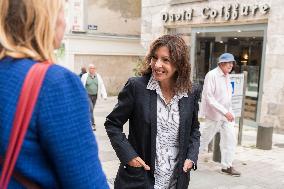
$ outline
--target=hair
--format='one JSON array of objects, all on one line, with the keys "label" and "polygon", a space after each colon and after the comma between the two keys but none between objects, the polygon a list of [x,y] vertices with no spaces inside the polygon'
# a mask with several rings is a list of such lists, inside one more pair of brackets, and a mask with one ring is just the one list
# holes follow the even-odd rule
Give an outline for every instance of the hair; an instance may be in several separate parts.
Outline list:
[{"label": "hair", "polygon": [[30,58],[39,61],[49,60],[54,62],[54,43],[57,17],[64,5],[64,0],[0,0],[0,10],[1,14],[0,19],[0,59],[6,56],[9,56],[15,58]]},{"label": "hair", "polygon": [[91,63],[91,64],[88,65],[89,68],[92,67],[96,68],[95,67],[95,65]]},{"label": "hair", "polygon": [[155,55],[156,51],[161,47],[167,47],[169,51],[170,55],[170,59],[171,63],[175,66],[177,70],[175,76],[175,85],[174,89],[173,89],[175,93],[182,92],[187,92],[191,91],[192,86],[191,77],[191,66],[189,62],[189,50],[185,42],[180,36],[174,35],[164,35],[153,41],[142,65],[139,74],[142,75],[147,75],[152,73],[151,64],[150,66],[151,60]]}]

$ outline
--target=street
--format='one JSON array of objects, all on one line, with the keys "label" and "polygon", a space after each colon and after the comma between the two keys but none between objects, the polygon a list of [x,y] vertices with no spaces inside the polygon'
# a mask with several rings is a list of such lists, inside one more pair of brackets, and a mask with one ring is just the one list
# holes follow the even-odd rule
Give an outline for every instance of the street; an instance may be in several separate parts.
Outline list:
[{"label": "street", "polygon": [[[191,189],[282,189],[284,184],[284,166],[283,162],[284,152],[284,135],[274,134],[273,139],[273,145],[272,150],[260,150],[255,148],[256,134],[256,128],[246,127],[245,126],[243,136],[243,142],[242,146],[238,146],[236,156],[234,163],[234,167],[242,173],[241,177],[234,177],[226,175],[220,173],[220,164],[212,161],[212,153],[202,154],[199,159],[198,166],[198,170],[191,173],[191,181],[189,187]],[[98,102],[94,111],[97,127],[97,131],[94,132],[99,146],[99,154],[103,167],[111,188],[113,188],[113,184],[119,164],[119,162],[106,134],[103,124],[104,124],[105,118],[112,109],[117,101],[115,97],[111,97],[106,100]],[[127,134],[127,123],[124,127]]]}]

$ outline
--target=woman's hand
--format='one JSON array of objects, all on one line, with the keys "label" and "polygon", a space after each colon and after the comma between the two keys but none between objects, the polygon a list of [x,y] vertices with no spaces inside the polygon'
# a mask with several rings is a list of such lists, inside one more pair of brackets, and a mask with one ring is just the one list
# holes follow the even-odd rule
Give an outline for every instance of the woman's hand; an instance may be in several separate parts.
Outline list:
[{"label": "woman's hand", "polygon": [[146,171],[150,170],[150,167],[139,157],[137,157],[128,162],[128,165],[134,167],[142,167],[146,170],[148,170]]},{"label": "woman's hand", "polygon": [[191,170],[193,166],[193,162],[191,161],[192,160],[186,159],[184,163],[183,170],[185,173]]}]

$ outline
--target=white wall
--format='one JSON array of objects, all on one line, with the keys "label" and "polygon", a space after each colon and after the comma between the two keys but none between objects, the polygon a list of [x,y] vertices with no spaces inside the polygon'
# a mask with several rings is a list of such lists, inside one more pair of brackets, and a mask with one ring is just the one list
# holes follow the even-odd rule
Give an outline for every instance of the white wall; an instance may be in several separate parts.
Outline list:
[{"label": "white wall", "polygon": [[59,63],[63,66],[73,71],[74,71],[74,66],[75,62],[74,61],[75,55],[114,55],[135,56],[145,56],[145,50],[140,43],[140,38],[134,37],[126,37],[110,36],[88,35],[83,34],[79,35],[66,34],[64,39],[65,45],[65,55],[64,60]]}]

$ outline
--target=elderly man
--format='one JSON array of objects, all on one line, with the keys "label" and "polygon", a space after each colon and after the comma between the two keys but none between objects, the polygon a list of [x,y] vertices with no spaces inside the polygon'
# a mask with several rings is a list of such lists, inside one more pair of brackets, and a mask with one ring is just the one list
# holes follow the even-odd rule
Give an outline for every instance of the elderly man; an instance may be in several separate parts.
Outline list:
[{"label": "elderly man", "polygon": [[202,129],[201,135],[200,152],[207,148],[208,145],[217,132],[220,132],[221,139],[220,141],[221,159],[221,163],[222,167],[221,172],[228,174],[232,176],[240,176],[240,173],[233,168],[232,164],[236,147],[236,138],[234,126],[235,122],[234,119],[234,115],[232,111],[232,105],[231,101],[232,95],[232,88],[230,80],[229,74],[232,70],[235,60],[233,55],[229,53],[224,53],[219,57],[218,66],[214,69],[208,72],[205,78],[202,95],[201,110],[201,115],[205,117],[205,123]]},{"label": "elderly man", "polygon": [[90,109],[92,126],[93,130],[96,130],[95,126],[96,126],[94,118],[93,112],[97,99],[103,98],[105,99],[107,98],[107,94],[103,81],[101,77],[96,71],[95,65],[91,64],[89,66],[88,72],[82,75],[81,80],[83,84],[87,91],[89,97],[90,103]]}]

